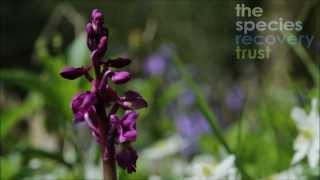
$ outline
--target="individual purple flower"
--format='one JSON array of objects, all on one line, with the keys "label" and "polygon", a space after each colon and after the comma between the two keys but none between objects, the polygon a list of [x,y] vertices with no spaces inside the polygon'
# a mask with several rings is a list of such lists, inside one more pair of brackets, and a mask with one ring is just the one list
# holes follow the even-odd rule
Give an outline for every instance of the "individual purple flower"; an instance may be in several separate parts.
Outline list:
[{"label": "individual purple flower", "polygon": [[225,98],[225,103],[228,108],[233,111],[238,111],[241,107],[243,103],[244,99],[244,97],[241,90],[239,86],[234,86],[236,87],[231,88],[227,94]]},{"label": "individual purple flower", "polygon": [[126,147],[123,147],[119,153],[117,153],[116,157],[117,163],[118,161],[119,166],[126,170],[127,170],[128,173],[131,173],[136,171],[136,162],[138,158],[137,152],[129,145],[123,145]]},{"label": "individual purple flower", "polygon": [[136,130],[136,120],[138,116],[138,115],[136,112],[132,111],[127,111],[124,116],[120,119],[115,115],[111,115],[111,117],[110,118],[112,123],[116,130],[117,138],[118,143],[131,142],[136,140],[137,133]]},{"label": "individual purple flower", "polygon": [[[91,63],[89,66],[76,68],[72,67],[63,68],[60,73],[61,77],[71,80],[83,76],[91,83],[91,87],[90,91],[81,92],[76,94],[72,99],[70,105],[73,112],[75,123],[85,122],[91,131],[92,136],[101,147],[101,155],[104,161],[103,165],[112,161],[117,160],[119,166],[125,169],[129,173],[134,172],[136,167],[137,154],[130,144],[136,140],[137,133],[136,128],[136,120],[139,114],[134,110],[147,107],[147,103],[140,94],[134,91],[128,91],[123,95],[119,95],[112,86],[126,83],[131,80],[130,72],[117,70],[130,64],[131,60],[127,58],[121,58],[102,60],[108,48],[108,29],[103,26],[104,21],[102,13],[98,10],[94,9],[91,14],[86,28],[87,36],[87,45],[90,51]],[[119,108],[125,112],[122,118],[118,118],[117,113],[120,117]],[[93,68],[95,75],[93,79],[89,72]],[[122,151],[116,151],[116,146],[120,146]],[[116,177],[116,172],[113,168],[113,177]]]},{"label": "individual purple flower", "polygon": [[93,108],[94,105],[96,101],[96,97],[95,93],[91,93],[90,91],[85,91],[87,92],[78,93],[72,98],[71,102],[71,106],[74,116],[74,122],[76,123],[80,122],[84,120],[84,115],[89,112],[90,109]]},{"label": "individual purple flower", "polygon": [[202,135],[210,132],[210,128],[207,122],[201,114],[197,113],[193,113],[193,114],[188,116],[186,115],[181,115],[179,116],[175,119],[176,123],[176,127],[178,132],[189,144],[183,151],[182,149],[182,153],[187,156],[191,154],[197,149],[198,143],[198,138]]},{"label": "individual purple flower", "polygon": [[119,104],[121,106],[125,109],[138,109],[142,108],[147,107],[147,103],[140,94],[134,91],[127,91],[124,97],[120,97]]},{"label": "individual purple flower", "polygon": [[171,51],[169,47],[165,46],[162,46],[158,51],[153,54],[152,54],[145,59],[144,70],[146,74],[153,75],[159,75],[163,74],[165,70],[169,59],[171,55]]},{"label": "individual purple flower", "polygon": [[184,115],[180,115],[176,120],[176,126],[178,131],[183,137],[195,139],[199,137],[199,135],[204,134],[209,132],[210,130],[209,126],[207,122],[202,115],[198,113],[195,113],[190,116]]},{"label": "individual purple flower", "polygon": [[158,54],[154,54],[147,58],[145,65],[145,71],[147,74],[156,75],[160,75],[164,73],[166,63],[164,58],[160,55]]},{"label": "individual purple flower", "polygon": [[194,104],[195,100],[195,98],[191,90],[187,90],[183,92],[179,99],[179,100],[182,104],[184,106],[189,107]]}]

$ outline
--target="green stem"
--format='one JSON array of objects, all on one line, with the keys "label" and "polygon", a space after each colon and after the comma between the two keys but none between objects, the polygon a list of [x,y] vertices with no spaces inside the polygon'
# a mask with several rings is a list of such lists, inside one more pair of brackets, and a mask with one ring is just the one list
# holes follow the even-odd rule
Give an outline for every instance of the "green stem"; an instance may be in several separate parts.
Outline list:
[{"label": "green stem", "polygon": [[[201,93],[194,82],[189,74],[185,70],[181,61],[177,55],[175,55],[174,58],[174,62],[177,66],[178,70],[181,74],[183,79],[191,89],[192,92],[195,97],[196,101],[196,104],[199,110],[203,115],[207,121],[213,132],[213,133],[219,142],[223,147],[229,154],[234,154],[230,147],[227,143],[223,136],[221,131],[217,124],[217,119],[216,119],[214,114],[210,109],[209,105],[208,104],[201,94]],[[249,180],[253,179],[246,173],[246,172],[243,167],[243,165],[241,161],[237,158],[236,159],[236,165],[242,175],[244,179]]]},{"label": "green stem", "polygon": [[238,156],[241,156],[242,146],[242,130],[243,126],[242,122],[243,118],[243,114],[247,105],[247,94],[245,94],[243,104],[241,108],[240,115],[239,113],[238,128],[237,126],[238,131],[237,144],[237,148]]}]

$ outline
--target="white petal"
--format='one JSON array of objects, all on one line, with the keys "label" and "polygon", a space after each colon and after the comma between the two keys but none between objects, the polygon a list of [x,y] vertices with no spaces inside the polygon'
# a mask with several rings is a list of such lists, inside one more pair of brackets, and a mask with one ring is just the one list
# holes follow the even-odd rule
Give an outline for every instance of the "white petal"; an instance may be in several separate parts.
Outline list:
[{"label": "white petal", "polygon": [[149,148],[146,149],[142,152],[143,156],[144,157],[149,160],[157,160],[165,157],[170,156],[175,154],[186,147],[188,145],[187,143],[181,136],[177,135],[174,135],[166,139],[162,140],[158,142],[154,145]]},{"label": "white petal", "polygon": [[291,112],[291,116],[292,118],[295,122],[298,127],[299,127],[304,124],[304,123],[307,118],[307,116],[304,110],[300,108],[296,107],[295,106]]},{"label": "white petal", "polygon": [[162,178],[160,176],[156,175],[152,175],[148,177],[148,180],[162,180]]},{"label": "white petal", "polygon": [[298,166],[291,167],[291,168],[274,175],[271,176],[270,179],[275,180],[302,180],[306,179],[303,175],[303,171],[302,166],[298,165]]},{"label": "white petal", "polygon": [[228,175],[230,173],[231,173],[234,168],[235,156],[233,155],[231,155],[229,156],[220,163],[216,168],[214,173],[216,177],[221,177],[221,178]]},{"label": "white petal", "polygon": [[318,125],[319,128],[319,124],[318,124],[320,120],[318,109],[317,105],[318,103],[316,98],[314,98],[313,100],[312,98],[311,109],[310,113],[308,117],[308,121],[312,122],[314,125]]},{"label": "white petal", "polygon": [[306,137],[302,134],[301,134],[295,139],[294,146],[294,150],[297,151],[304,149],[304,148],[308,149],[310,144],[312,143],[312,140],[309,138],[304,138]]},{"label": "white petal", "polygon": [[294,164],[298,162],[304,158],[307,154],[307,152],[309,148],[309,142],[305,140],[305,139],[300,136],[296,139],[296,140],[294,144],[294,148],[296,152],[295,153],[292,159],[292,162],[290,163]]},{"label": "white petal", "polygon": [[320,154],[319,149],[320,149],[319,144],[320,146],[319,141],[319,139],[315,139],[313,142],[308,155],[308,162],[310,167],[313,168],[317,167],[319,160],[319,152]]},{"label": "white petal", "polygon": [[311,103],[312,109],[316,111],[317,111],[317,108],[318,102],[317,98],[312,98]]},{"label": "white petal", "polygon": [[212,155],[204,154],[203,155],[199,155],[194,157],[191,164],[186,169],[186,174],[190,175],[190,176],[195,178],[206,177],[212,176],[214,172],[215,167],[214,164],[214,157],[213,159]]}]

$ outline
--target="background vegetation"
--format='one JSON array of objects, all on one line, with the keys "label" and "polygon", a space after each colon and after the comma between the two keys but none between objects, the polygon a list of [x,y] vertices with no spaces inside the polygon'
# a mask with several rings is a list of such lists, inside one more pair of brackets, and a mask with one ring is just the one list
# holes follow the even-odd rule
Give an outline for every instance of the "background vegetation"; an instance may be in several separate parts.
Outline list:
[{"label": "background vegetation", "polygon": [[[105,14],[105,22],[110,32],[109,52],[107,56],[128,56],[134,60],[129,70],[134,73],[135,80],[126,85],[141,92],[151,106],[142,111],[138,123],[138,138],[135,144],[140,156],[138,162],[137,173],[129,175],[119,170],[119,179],[146,179],[160,176],[165,179],[179,179],[173,170],[190,162],[199,155],[208,154],[215,158],[218,162],[231,153],[237,156],[237,164],[248,174],[255,179],[270,177],[291,167],[290,163],[294,153],[293,143],[298,134],[296,126],[290,115],[292,108],[298,106],[310,111],[311,98],[319,98],[320,2],[315,0],[301,1],[241,1],[251,6],[262,6],[266,12],[266,17],[283,17],[293,20],[301,19],[304,23],[304,29],[301,33],[315,35],[315,40],[308,50],[301,45],[293,46],[283,44],[273,47],[272,58],[265,60],[236,60],[234,50],[235,24],[236,18],[234,9],[236,1],[150,1],[146,2],[141,0],[120,2],[111,0],[45,1],[34,0],[22,1],[5,1],[1,3],[1,39],[0,104],[1,112],[0,121],[1,147],[0,151],[1,167],[1,179],[99,179],[99,152],[85,125],[73,126],[69,103],[73,94],[82,89],[88,89],[84,80],[66,81],[59,76],[60,69],[67,65],[80,66],[88,63],[89,55],[85,42],[84,28],[89,12],[94,8],[99,8]],[[314,171],[307,168],[307,160],[300,163],[307,177],[316,178],[319,168]]]}]

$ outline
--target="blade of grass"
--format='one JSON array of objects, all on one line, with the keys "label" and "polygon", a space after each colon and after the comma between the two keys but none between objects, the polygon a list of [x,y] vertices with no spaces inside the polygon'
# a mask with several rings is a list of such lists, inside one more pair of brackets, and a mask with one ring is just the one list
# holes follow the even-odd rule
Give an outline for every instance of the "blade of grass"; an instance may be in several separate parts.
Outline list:
[{"label": "blade of grass", "polygon": [[[175,54],[173,59],[183,79],[187,84],[195,97],[196,103],[198,109],[203,115],[207,121],[209,125],[213,131],[213,133],[219,142],[229,154],[233,154],[235,155],[229,146],[224,138],[220,129],[218,126],[216,117],[212,111],[211,112],[210,107],[202,95],[196,84],[194,82],[189,74],[184,68],[183,64],[177,54]],[[243,166],[242,162],[237,158],[236,159],[236,165],[238,168],[244,179],[250,180],[252,179],[244,169]]]},{"label": "blade of grass", "polygon": [[243,105],[242,105],[239,116],[237,127],[238,131],[237,140],[237,148],[238,154],[241,158],[242,144],[242,136],[243,124],[242,120],[243,122],[243,115],[245,111],[247,104],[247,92],[244,97]]},{"label": "blade of grass", "polygon": [[57,99],[56,94],[54,91],[54,87],[51,86],[49,82],[43,83],[39,75],[34,74],[23,70],[11,69],[13,70],[6,70],[2,69],[1,71],[0,69],[0,80],[5,84],[9,84],[16,85],[28,90],[35,90],[41,93],[47,97],[50,97],[50,100],[54,100],[56,97]]}]

